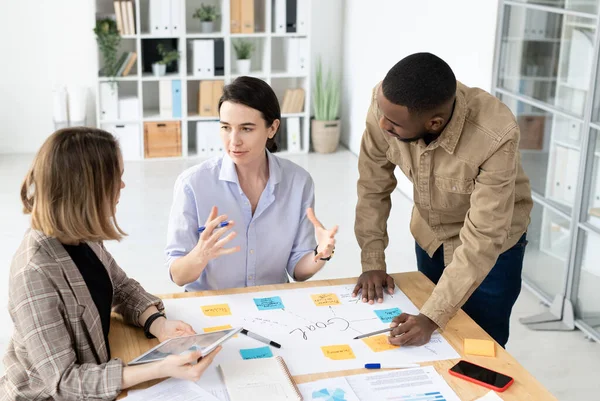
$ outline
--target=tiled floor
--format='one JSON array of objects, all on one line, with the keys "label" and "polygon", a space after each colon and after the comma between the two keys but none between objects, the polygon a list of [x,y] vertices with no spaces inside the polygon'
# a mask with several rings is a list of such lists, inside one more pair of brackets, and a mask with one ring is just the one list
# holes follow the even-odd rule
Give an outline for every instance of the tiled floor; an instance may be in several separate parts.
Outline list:
[{"label": "tiled floor", "polygon": [[[168,279],[164,264],[163,248],[174,179],[181,171],[198,162],[193,160],[179,161],[154,161],[126,163],[125,181],[127,186],[122,193],[117,216],[121,227],[130,235],[120,243],[107,243],[107,247],[125,270],[151,292],[158,293],[181,291]],[[524,290],[516,304],[508,349],[525,367],[561,400],[595,399],[598,393],[598,372],[600,368],[600,345],[586,340],[581,332],[534,332],[518,323],[518,318],[541,311],[542,307],[534,296]],[[337,238],[336,255],[314,279],[358,276],[360,272],[359,251],[353,232],[354,211],[356,199],[357,158],[348,151],[341,150],[334,154],[324,155],[313,154],[289,157],[308,170],[314,178],[316,189],[316,214],[326,226],[339,224],[340,230]],[[0,332],[0,351],[3,351],[10,336],[11,321],[6,310],[9,265],[12,255],[18,246],[29,219],[22,215],[19,200],[19,185],[32,159],[31,155],[0,155],[0,264],[4,273],[0,274],[0,327],[6,328]],[[393,207],[389,222],[390,246],[386,252],[390,272],[415,271],[414,242],[408,230],[411,204],[400,192],[392,194]],[[3,370],[0,362],[0,375]]]}]

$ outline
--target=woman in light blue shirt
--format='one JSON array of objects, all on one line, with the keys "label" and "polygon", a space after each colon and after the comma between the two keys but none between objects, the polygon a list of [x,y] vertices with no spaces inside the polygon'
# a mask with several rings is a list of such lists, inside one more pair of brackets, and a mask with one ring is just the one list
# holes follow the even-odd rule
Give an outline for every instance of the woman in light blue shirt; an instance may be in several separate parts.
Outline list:
[{"label": "woman in light blue shirt", "polygon": [[[206,161],[183,172],[177,179],[169,221],[166,254],[171,279],[188,291],[193,291],[283,283],[288,282],[288,275],[298,281],[306,280],[320,270],[333,254],[337,226],[328,231],[314,216],[314,184],[309,173],[289,160],[279,158],[272,153],[278,149],[274,138],[280,126],[281,115],[278,99],[269,85],[258,78],[241,77],[225,87],[219,103],[220,131],[225,151],[223,155]],[[207,227],[202,233],[197,232],[201,226]]]}]

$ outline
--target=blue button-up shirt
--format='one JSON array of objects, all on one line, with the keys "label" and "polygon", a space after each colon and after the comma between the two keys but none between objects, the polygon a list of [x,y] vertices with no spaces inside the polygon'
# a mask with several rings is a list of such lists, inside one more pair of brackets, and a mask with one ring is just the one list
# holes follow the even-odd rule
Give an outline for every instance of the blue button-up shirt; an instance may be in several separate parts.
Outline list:
[{"label": "blue button-up shirt", "polygon": [[224,247],[241,246],[240,251],[230,255],[225,255],[209,261],[198,280],[184,286],[189,291],[209,290],[281,283],[288,282],[288,274],[293,277],[296,264],[305,255],[314,251],[316,244],[313,225],[306,216],[306,209],[314,206],[314,184],[309,173],[289,160],[279,158],[267,151],[269,170],[269,178],[253,215],[250,203],[240,187],[235,165],[229,156],[225,155],[208,160],[183,172],[175,182],[174,197],[169,220],[166,252],[169,269],[173,261],[189,253],[199,241],[198,227],[204,225],[212,207],[217,205],[220,215],[225,214],[236,223],[233,229],[238,235]]}]

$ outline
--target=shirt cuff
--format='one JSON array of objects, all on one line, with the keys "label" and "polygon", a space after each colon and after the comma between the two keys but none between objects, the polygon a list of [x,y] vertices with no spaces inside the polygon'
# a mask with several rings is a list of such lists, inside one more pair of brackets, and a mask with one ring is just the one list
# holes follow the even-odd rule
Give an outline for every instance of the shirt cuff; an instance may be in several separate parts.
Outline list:
[{"label": "shirt cuff", "polygon": [[121,359],[116,358],[108,361],[105,368],[106,376],[106,382],[107,396],[111,397],[111,399],[115,399],[122,392],[122,387],[123,369],[125,365]]},{"label": "shirt cuff", "polygon": [[361,256],[362,272],[373,271],[386,271],[385,256],[385,251],[362,251]]},{"label": "shirt cuff", "polygon": [[421,309],[420,313],[426,316],[439,326],[439,328],[443,330],[447,324],[450,319],[457,313],[458,309],[453,307],[443,299],[433,292]]}]

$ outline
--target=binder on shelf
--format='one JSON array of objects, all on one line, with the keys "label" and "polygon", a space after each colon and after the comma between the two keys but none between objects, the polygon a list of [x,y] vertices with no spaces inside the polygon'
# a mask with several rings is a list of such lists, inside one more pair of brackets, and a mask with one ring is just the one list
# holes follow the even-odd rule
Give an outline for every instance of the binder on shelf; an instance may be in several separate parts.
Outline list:
[{"label": "binder on shelf", "polygon": [[219,132],[220,123],[217,121],[196,122],[196,143],[198,156],[205,157],[212,157],[220,154],[223,150]]},{"label": "binder on shelf", "polygon": [[121,13],[123,20],[123,24],[124,34],[126,35],[130,35],[131,29],[129,25],[129,21],[128,10],[127,6],[126,1],[121,1],[120,3],[121,9]]},{"label": "binder on shelf", "polygon": [[554,163],[551,167],[553,174],[553,180],[552,185],[551,192],[556,201],[563,202],[566,195],[565,191],[566,183],[566,179],[565,175],[568,159],[567,148],[556,145],[554,151]]},{"label": "binder on shelf", "polygon": [[297,32],[297,29],[296,25],[297,21],[297,0],[286,0],[286,32],[293,33]]},{"label": "binder on shelf", "polygon": [[171,82],[172,88],[172,118],[182,118],[182,109],[181,86],[181,80],[174,80]]},{"label": "binder on shelf", "polygon": [[183,0],[170,0],[171,4],[170,11],[170,25],[171,35],[175,36],[179,36],[182,31],[182,27],[181,20],[182,12],[184,8],[183,4]]},{"label": "binder on shelf", "polygon": [[66,88],[63,86],[53,90],[53,120],[55,123],[64,124],[68,125],[69,118],[68,117],[68,109],[67,100],[68,96]]},{"label": "binder on shelf", "polygon": [[114,135],[118,140],[123,159],[127,161],[136,160],[141,160],[141,137],[138,123],[133,123],[131,124],[102,124],[102,129]]},{"label": "binder on shelf", "polygon": [[241,0],[241,33],[255,33],[254,24],[255,20],[254,13],[254,0]]},{"label": "binder on shelf", "polygon": [[281,114],[285,114],[289,113],[292,91],[293,90],[289,88],[285,90],[284,95],[284,96],[281,107]]},{"label": "binder on shelf", "polygon": [[134,12],[133,1],[130,0],[126,2],[126,4],[128,21],[129,31],[129,35],[135,35],[136,33],[136,28]]},{"label": "binder on shelf", "polygon": [[231,0],[230,5],[230,33],[241,33],[241,22],[242,4],[242,0]]},{"label": "binder on shelf", "polygon": [[214,42],[214,76],[225,76],[225,60],[224,39],[216,39],[212,42]]},{"label": "binder on shelf", "polygon": [[171,1],[167,0],[160,0],[161,9],[160,13],[161,29],[161,36],[169,36],[172,34],[171,29]]},{"label": "binder on shelf", "polygon": [[572,149],[568,149],[567,164],[565,175],[565,189],[564,198],[568,205],[573,205],[575,201],[575,193],[577,186],[577,181],[579,166],[579,151]]},{"label": "binder on shelf", "polygon": [[159,114],[161,118],[171,118],[173,114],[172,82],[169,80],[159,80]]},{"label": "binder on shelf", "polygon": [[195,77],[206,78],[214,77],[214,40],[193,40],[193,74]]},{"label": "binder on shelf", "polygon": [[218,104],[223,92],[224,85],[224,81],[222,80],[212,81],[212,97],[211,108],[214,116],[218,116],[219,115]]},{"label": "binder on shelf", "polygon": [[279,34],[286,33],[286,0],[275,0],[274,7],[275,8],[274,13],[274,19],[273,24],[274,28],[274,32]]},{"label": "binder on shelf", "polygon": [[290,37],[292,38],[287,38],[288,44],[286,55],[286,71],[293,74],[305,74],[308,70],[308,43],[306,38]]},{"label": "binder on shelf", "polygon": [[308,30],[308,6],[309,8],[308,0],[297,0],[297,4],[296,19],[297,17],[296,26],[296,32],[300,34],[307,34]]},{"label": "binder on shelf", "polygon": [[133,120],[137,120],[139,117],[140,104],[137,96],[126,96],[119,98],[118,102],[119,108],[119,119],[126,121]]},{"label": "binder on shelf", "polygon": [[169,0],[150,0],[149,15],[149,22],[151,34],[159,36],[169,36],[171,33],[171,4]]},{"label": "binder on shelf", "polygon": [[286,119],[287,146],[287,150],[290,152],[298,152],[301,150],[300,137],[301,139],[300,122],[300,117],[290,117]]},{"label": "binder on shelf", "polygon": [[100,108],[101,120],[107,121],[110,120],[119,120],[118,105],[118,87],[116,84],[108,82],[101,82],[100,85]]},{"label": "binder on shelf", "polygon": [[213,91],[213,85],[212,81],[200,81],[199,87],[198,106],[198,112],[199,116],[207,117],[215,115],[212,105]]},{"label": "binder on shelf", "polygon": [[113,1],[114,8],[115,14],[116,19],[117,29],[120,35],[125,35],[123,24],[122,8],[121,7],[120,1]]}]

